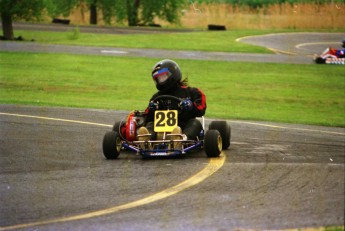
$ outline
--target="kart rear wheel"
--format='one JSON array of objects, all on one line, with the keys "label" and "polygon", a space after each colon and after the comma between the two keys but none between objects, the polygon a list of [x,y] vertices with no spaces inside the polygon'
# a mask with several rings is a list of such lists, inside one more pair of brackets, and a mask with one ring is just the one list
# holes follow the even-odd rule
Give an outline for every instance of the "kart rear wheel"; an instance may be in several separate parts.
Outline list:
[{"label": "kart rear wheel", "polygon": [[230,145],[231,133],[231,128],[229,124],[225,121],[212,121],[209,126],[209,130],[210,130],[214,129],[219,131],[221,135],[222,139],[223,150],[227,149]]},{"label": "kart rear wheel", "polygon": [[205,135],[204,144],[204,149],[206,153],[207,157],[218,157],[220,154],[222,150],[222,138],[220,132],[217,130],[208,130]]},{"label": "kart rear wheel", "polygon": [[121,140],[117,132],[112,131],[105,133],[103,140],[103,152],[104,156],[108,159],[117,159],[120,153],[121,149]]}]

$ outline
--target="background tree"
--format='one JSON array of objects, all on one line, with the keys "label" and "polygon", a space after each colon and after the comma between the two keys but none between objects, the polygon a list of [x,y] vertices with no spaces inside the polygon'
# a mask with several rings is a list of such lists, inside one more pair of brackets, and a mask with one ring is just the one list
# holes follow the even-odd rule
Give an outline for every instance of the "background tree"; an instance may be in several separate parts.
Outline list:
[{"label": "background tree", "polygon": [[13,20],[23,19],[26,20],[40,20],[43,14],[47,13],[53,17],[60,15],[67,17],[74,7],[87,3],[90,11],[90,24],[97,24],[97,13],[99,9],[102,12],[103,18],[106,23],[111,24],[114,19],[120,22],[127,21],[129,26],[145,25],[152,24],[155,18],[156,17],[171,23],[176,23],[179,19],[179,9],[186,4],[185,0],[111,0],[0,0],[0,9],[3,32],[4,39],[12,40],[14,39],[13,26]]},{"label": "background tree", "polygon": [[179,19],[179,11],[185,4],[189,4],[184,0],[110,0],[56,0],[55,8],[56,8],[55,12],[62,14],[67,17],[73,7],[83,3],[88,5],[90,12],[90,24],[97,24],[97,12],[102,11],[103,20],[108,24],[112,24],[113,21],[122,22],[127,21],[128,26],[136,26],[143,23],[145,25],[153,23],[155,17],[162,19],[171,23],[176,23]]},{"label": "background tree", "polygon": [[144,24],[151,24],[154,22],[154,18],[156,17],[161,19],[170,23],[176,23],[179,21],[180,15],[179,13],[181,8],[187,4],[188,4],[188,1],[178,0],[160,0],[158,5],[156,0],[141,0],[142,3],[141,8],[142,6],[141,15],[141,23]]},{"label": "background tree", "polygon": [[113,19],[115,18],[119,22],[125,19],[126,17],[127,12],[126,7],[126,1],[128,0],[98,0],[99,2],[99,9],[101,10],[103,17],[103,19],[107,24],[111,24]]},{"label": "background tree", "polygon": [[86,4],[88,7],[90,11],[90,16],[89,23],[92,24],[97,24],[98,20],[98,14],[97,14],[99,6],[102,4],[102,0],[50,0],[54,2],[51,4],[51,8],[49,9],[49,13],[52,17],[56,17],[60,15],[64,17],[68,17],[74,7],[79,6],[82,4]]},{"label": "background tree", "polygon": [[56,17],[60,15],[62,15],[63,17],[67,17],[71,14],[70,13],[75,6],[80,5],[83,0],[46,0],[46,4],[49,16]]},{"label": "background tree", "polygon": [[127,0],[127,18],[129,26],[134,26],[140,24],[148,25],[153,23],[155,17],[159,18],[166,21],[170,23],[178,23],[180,15],[179,11],[187,2],[183,0],[161,0],[157,2],[156,0]]},{"label": "background tree", "polygon": [[26,1],[18,0],[0,0],[0,9],[2,25],[3,34],[3,38],[7,40],[14,40],[13,25],[13,20],[19,19],[30,20],[34,19],[39,20],[41,16],[44,9],[46,8],[47,4],[46,0],[24,0]]},{"label": "background tree", "polygon": [[98,20],[97,7],[97,0],[91,0],[89,1],[90,17],[90,24],[97,24]]},{"label": "background tree", "polygon": [[102,11],[104,21],[109,24],[111,24],[112,18],[116,15],[120,16],[121,20],[125,18],[123,16],[125,11],[123,9],[125,5],[126,0],[50,0],[55,3],[50,6],[49,12],[52,17],[56,17],[61,15],[64,17],[68,17],[70,14],[73,8],[81,5],[86,4],[90,12],[90,16],[89,23],[92,24],[98,24],[98,11]]}]

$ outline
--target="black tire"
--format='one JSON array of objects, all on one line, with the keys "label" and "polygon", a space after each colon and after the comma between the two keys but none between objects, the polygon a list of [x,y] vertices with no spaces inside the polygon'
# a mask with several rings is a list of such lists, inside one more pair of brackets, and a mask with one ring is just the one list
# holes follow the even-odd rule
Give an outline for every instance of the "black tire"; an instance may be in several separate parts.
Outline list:
[{"label": "black tire", "polygon": [[225,31],[226,30],[226,26],[222,25],[209,24],[208,26],[208,30]]},{"label": "black tire", "polygon": [[113,127],[112,131],[120,133],[118,132],[120,132],[120,128],[122,124],[122,123],[123,122],[120,121],[116,122],[113,126]]},{"label": "black tire", "polygon": [[104,156],[108,159],[117,159],[120,153],[121,149],[121,140],[117,132],[112,131],[105,133],[103,140],[103,152]]},{"label": "black tire", "polygon": [[217,130],[208,130],[205,135],[204,142],[204,149],[206,153],[207,157],[218,157],[220,154],[222,150],[222,140],[220,132]]},{"label": "black tire", "polygon": [[325,64],[326,62],[326,60],[320,57],[318,57],[315,59],[315,63],[318,64]]},{"label": "black tire", "polygon": [[209,126],[209,130],[218,130],[220,133],[222,137],[222,140],[223,150],[227,149],[230,146],[231,142],[231,128],[229,124],[225,121],[212,121]]}]

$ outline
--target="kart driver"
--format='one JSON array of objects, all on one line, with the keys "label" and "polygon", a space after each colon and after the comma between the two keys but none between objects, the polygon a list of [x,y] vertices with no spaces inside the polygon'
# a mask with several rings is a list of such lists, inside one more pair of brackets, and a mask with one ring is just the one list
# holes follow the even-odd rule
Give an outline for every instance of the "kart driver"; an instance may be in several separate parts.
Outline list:
[{"label": "kart driver", "polygon": [[[157,96],[166,95],[174,96],[183,100],[179,103],[172,100],[166,100],[168,104],[172,104],[173,109],[180,108],[178,118],[178,126],[172,132],[172,134],[181,134],[184,140],[195,140],[202,130],[201,122],[195,118],[200,117],[204,115],[206,110],[206,98],[204,94],[200,89],[188,86],[188,79],[182,79],[182,74],[179,65],[175,62],[166,58],[165,60],[160,61],[153,66],[152,77],[158,92],[153,95],[145,112],[147,113],[146,123],[146,127],[141,127],[138,132],[139,135],[150,134],[152,140],[156,139],[157,135],[154,131],[154,125],[153,123],[155,110],[162,109],[158,103],[153,101]],[[137,139],[146,141],[151,138],[146,136],[147,137],[140,137]],[[181,139],[181,136],[172,136],[171,139]],[[173,148],[180,148],[181,144],[178,145]]]}]

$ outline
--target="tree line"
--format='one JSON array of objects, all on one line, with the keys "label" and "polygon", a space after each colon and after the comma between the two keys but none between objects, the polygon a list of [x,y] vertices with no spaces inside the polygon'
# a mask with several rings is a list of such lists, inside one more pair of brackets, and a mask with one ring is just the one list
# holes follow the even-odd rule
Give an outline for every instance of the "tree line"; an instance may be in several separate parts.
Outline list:
[{"label": "tree line", "polygon": [[292,4],[304,3],[323,4],[328,4],[345,3],[345,1],[343,0],[195,0],[195,2],[201,4],[201,3],[212,4],[229,4],[239,6],[248,6],[254,9],[255,9],[275,4],[283,4],[287,3]]},{"label": "tree line", "polygon": [[114,19],[120,22],[127,21],[128,26],[147,25],[152,24],[155,17],[156,17],[171,23],[176,23],[179,19],[179,11],[187,2],[184,0],[103,0],[0,0],[0,9],[3,35],[3,39],[10,40],[14,40],[13,25],[13,21],[18,20],[40,20],[43,15],[47,14],[52,17],[60,15],[67,17],[74,8],[83,4],[87,6],[90,12],[90,24],[97,24],[98,17],[97,13],[102,11],[102,16],[104,21],[109,24]]}]

